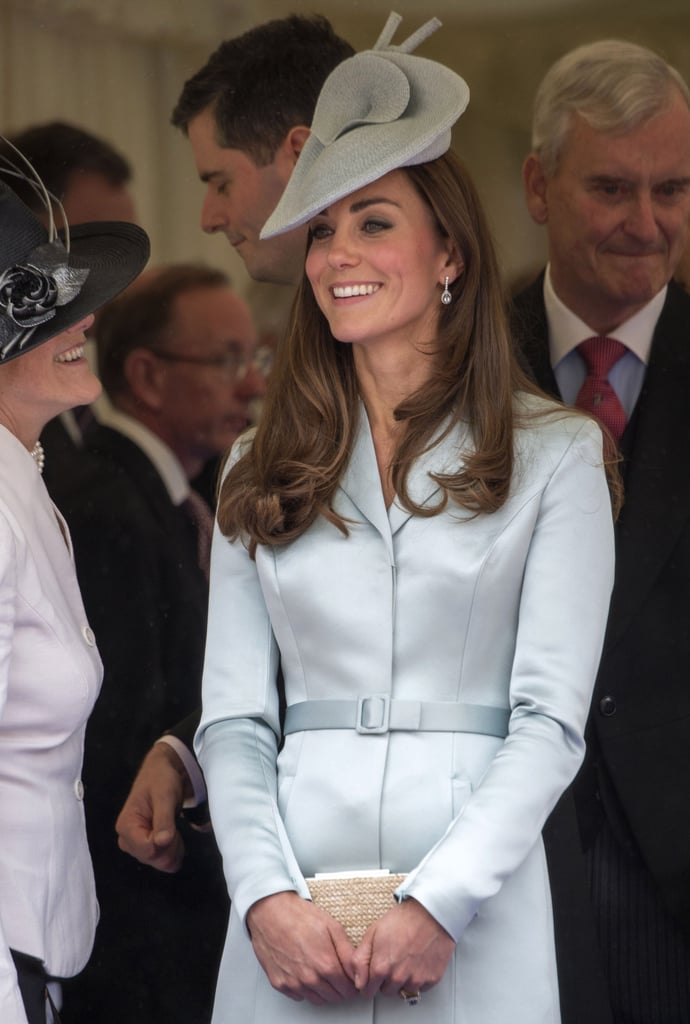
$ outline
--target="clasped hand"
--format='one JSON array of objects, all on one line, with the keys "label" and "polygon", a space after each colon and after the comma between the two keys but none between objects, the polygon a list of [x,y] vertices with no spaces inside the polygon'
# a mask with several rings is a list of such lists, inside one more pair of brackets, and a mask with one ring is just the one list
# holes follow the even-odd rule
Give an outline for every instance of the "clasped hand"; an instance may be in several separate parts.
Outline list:
[{"label": "clasped hand", "polygon": [[258,901],[249,910],[247,922],[255,952],[273,987],[295,1001],[307,1000],[315,1005],[338,1002],[360,996],[371,998],[378,993],[397,996],[401,988],[424,991],[436,984],[443,975],[454,949],[454,940],[418,902],[409,899],[393,907],[369,928],[359,946],[353,947],[341,925],[319,907],[291,892],[281,892]]},{"label": "clasped hand", "polygon": [[178,871],[184,858],[184,843],[175,823],[184,799],[192,794],[191,784],[181,760],[168,744],[158,742],[149,752],[143,762],[116,823],[119,847],[141,862],[164,872]]}]

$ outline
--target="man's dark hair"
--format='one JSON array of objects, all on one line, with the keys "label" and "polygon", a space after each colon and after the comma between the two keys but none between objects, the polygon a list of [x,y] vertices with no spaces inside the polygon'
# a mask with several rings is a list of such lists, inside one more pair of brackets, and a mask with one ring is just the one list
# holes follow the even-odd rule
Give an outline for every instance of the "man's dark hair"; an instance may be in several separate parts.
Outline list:
[{"label": "man's dark hair", "polygon": [[[74,173],[88,172],[101,174],[112,186],[124,186],[131,180],[131,168],[126,158],[105,140],[69,123],[57,121],[31,126],[7,138],[29,160],[49,191],[60,200],[64,197],[70,178]],[[20,179],[13,177],[9,182],[12,188],[31,209],[38,212],[43,210],[43,203],[33,188]],[[21,165],[21,161],[9,146],[0,139],[0,155],[8,157],[13,163]]]},{"label": "man's dark hair", "polygon": [[127,390],[127,383],[124,371],[125,361],[130,351],[139,348],[166,350],[166,333],[172,322],[173,303],[181,294],[205,288],[230,287],[230,279],[223,271],[201,264],[170,264],[148,271],[120,295],[105,306],[98,314],[96,331],[98,371],[105,391],[111,398]]},{"label": "man's dark hair", "polygon": [[297,125],[311,125],[316,102],[324,81],[336,66],[355,52],[351,45],[336,35],[329,21],[325,17],[292,15],[286,18],[269,21],[221,44],[197,73],[186,82],[172,114],[172,124],[187,133],[189,121],[210,107],[214,115],[218,145],[244,150],[259,166],[271,163],[277,149],[290,130]]}]

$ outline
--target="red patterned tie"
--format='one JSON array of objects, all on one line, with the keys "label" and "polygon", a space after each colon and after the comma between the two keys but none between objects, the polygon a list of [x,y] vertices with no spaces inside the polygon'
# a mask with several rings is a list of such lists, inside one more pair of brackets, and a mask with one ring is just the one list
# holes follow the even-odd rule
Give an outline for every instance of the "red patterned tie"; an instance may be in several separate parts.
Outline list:
[{"label": "red patterned tie", "polygon": [[587,374],[575,402],[576,406],[592,414],[608,428],[618,444],[626,424],[626,415],[618,397],[608,380],[608,374],[612,368],[628,351],[624,344],[612,338],[604,336],[590,337],[578,345],[578,351],[582,356],[587,367]]}]

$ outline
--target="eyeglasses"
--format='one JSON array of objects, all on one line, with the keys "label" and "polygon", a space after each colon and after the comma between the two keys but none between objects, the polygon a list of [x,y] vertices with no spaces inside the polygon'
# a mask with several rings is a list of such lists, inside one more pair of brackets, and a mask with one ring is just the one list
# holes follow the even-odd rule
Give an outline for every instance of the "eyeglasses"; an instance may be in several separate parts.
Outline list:
[{"label": "eyeglasses", "polygon": [[273,352],[267,347],[262,347],[250,354],[240,349],[230,349],[224,353],[213,356],[197,356],[180,354],[154,349],[149,349],[155,356],[165,361],[176,363],[182,363],[212,367],[237,379],[243,379],[252,367],[265,377],[271,369]]}]

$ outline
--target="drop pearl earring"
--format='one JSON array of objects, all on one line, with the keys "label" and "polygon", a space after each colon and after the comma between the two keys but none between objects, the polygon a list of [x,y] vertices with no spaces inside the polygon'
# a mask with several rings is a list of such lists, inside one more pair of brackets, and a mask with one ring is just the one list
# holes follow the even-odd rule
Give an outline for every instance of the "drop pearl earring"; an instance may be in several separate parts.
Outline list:
[{"label": "drop pearl earring", "polygon": [[452,295],[448,287],[449,283],[449,276],[445,276],[445,282],[444,289],[441,295],[441,301],[443,305],[449,305],[452,300]]}]

